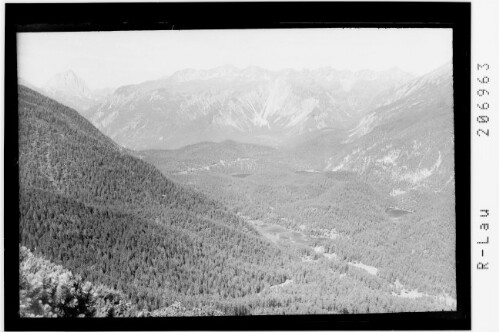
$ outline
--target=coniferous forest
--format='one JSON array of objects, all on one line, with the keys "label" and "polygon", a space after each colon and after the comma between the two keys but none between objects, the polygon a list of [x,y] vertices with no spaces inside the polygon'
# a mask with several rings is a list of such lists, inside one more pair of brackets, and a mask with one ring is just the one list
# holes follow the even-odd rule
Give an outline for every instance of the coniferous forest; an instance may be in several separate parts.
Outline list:
[{"label": "coniferous forest", "polygon": [[20,313],[22,317],[130,317],[288,314],[335,314],[455,310],[454,240],[448,236],[454,229],[453,194],[415,190],[401,198],[388,194],[392,188],[383,180],[373,181],[349,171],[316,171],[303,161],[306,156],[298,147],[281,150],[230,141],[169,150],[132,151],[117,144],[76,111],[21,84],[18,91],[19,132],[20,288]]}]

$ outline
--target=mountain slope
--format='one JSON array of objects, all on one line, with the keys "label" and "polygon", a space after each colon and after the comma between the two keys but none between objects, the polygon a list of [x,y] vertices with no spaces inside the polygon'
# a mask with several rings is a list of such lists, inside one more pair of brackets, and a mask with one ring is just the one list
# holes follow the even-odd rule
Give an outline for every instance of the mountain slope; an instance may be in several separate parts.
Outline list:
[{"label": "mountain slope", "polygon": [[[326,257],[345,264],[354,264],[359,261],[367,266],[376,267],[376,282],[387,283],[388,289],[402,283],[406,289],[412,289],[422,297],[425,292],[455,304],[455,240],[453,236],[455,229],[454,197],[450,192],[434,193],[423,187],[412,190],[404,195],[391,195],[396,188],[390,182],[374,183],[356,172],[340,171],[322,171],[318,168],[303,168],[306,161],[313,165],[314,160],[310,158],[301,164],[295,161],[306,151],[300,147],[298,151],[278,149],[260,150],[255,147],[249,149],[245,144],[232,142],[217,143],[201,143],[176,150],[165,151],[153,150],[136,152],[141,157],[155,165],[165,174],[179,182],[196,189],[223,203],[255,224],[259,232],[291,251],[293,244],[300,247],[302,259],[307,263],[314,252],[324,252]],[[313,143],[325,137],[320,135],[311,139]]]},{"label": "mountain slope", "polygon": [[[251,226],[204,196],[183,188],[165,178],[152,166],[127,154],[75,111],[27,88],[19,86],[19,106],[20,232],[21,244],[64,266],[92,282],[101,283],[124,292],[134,304],[152,309],[167,305],[181,297],[186,304],[195,295],[203,294],[206,301],[229,298],[254,293],[266,286],[282,282],[286,276],[279,267],[286,261],[286,255],[259,236]],[[237,277],[245,288],[229,287],[227,281]]]},{"label": "mountain slope", "polygon": [[18,77],[18,85],[22,85],[28,88],[37,92],[42,93],[40,88],[36,86],[28,81],[21,77]]},{"label": "mountain slope", "polygon": [[97,127],[122,146],[134,149],[170,149],[205,141],[219,142],[232,139],[243,142],[277,146],[291,138],[326,128],[350,128],[370,107],[376,96],[385,89],[403,83],[411,77],[407,74],[395,69],[383,72],[363,71],[359,72],[339,71],[329,68],[299,71],[285,70],[274,72],[255,67],[240,69],[226,66],[209,70],[183,70],[163,79],[119,88],[106,101],[90,110],[87,116]]},{"label": "mountain slope", "polygon": [[[451,204],[445,203],[445,219],[432,211],[437,207],[441,212],[441,205],[430,196],[422,211],[417,209],[403,221],[391,220],[385,207],[397,201],[379,186],[358,180],[353,172],[321,172],[296,163],[305,147],[298,140],[282,149],[225,141],[221,143],[199,143],[174,151],[147,151],[134,153],[138,158],[132,156],[72,109],[22,86],[19,90],[20,239],[22,245],[96,284],[103,284],[124,293],[131,302],[141,308],[152,310],[180,301],[189,309],[211,305],[229,315],[249,314],[336,313],[454,310],[455,301],[450,305],[440,300],[440,294],[455,296],[452,269],[454,247],[448,235],[452,231]],[[329,148],[321,140],[331,138],[337,143],[342,133],[324,129],[303,136],[318,149]],[[426,292],[416,299],[393,295],[401,283],[406,287]],[[166,162],[165,177],[154,167],[139,159]],[[266,76],[251,70],[247,75],[247,81]],[[150,82],[139,88],[146,91],[165,82]],[[440,228],[430,234],[425,233],[438,218]],[[181,81],[200,74],[188,72],[174,79]],[[341,147],[350,148],[364,136],[359,136],[355,142],[340,143]],[[230,211],[219,202],[235,202]],[[191,80],[181,88],[196,90]],[[252,217],[244,210],[236,211],[239,204],[252,212]],[[373,274],[359,266],[368,266],[378,272]],[[222,195],[218,189],[226,183],[227,192]],[[217,72],[210,73],[208,80],[217,79]],[[204,188],[206,195],[189,188]],[[136,87],[122,88],[125,95],[128,89],[138,91]],[[206,87],[205,83],[199,82],[199,89]],[[244,213],[238,217],[231,210]],[[290,163],[284,171],[280,165]],[[153,118],[150,123],[161,121]]]},{"label": "mountain slope", "polygon": [[112,91],[111,89],[92,90],[87,86],[86,82],[75,73],[70,70],[55,75],[51,78],[41,87],[41,91],[45,94],[65,105],[78,110],[81,114],[85,115],[88,109],[96,105],[107,97]]},{"label": "mountain slope", "polygon": [[325,169],[334,171],[341,170],[354,171],[373,181],[392,183],[395,189],[394,194],[421,187],[437,191],[453,189],[454,167],[452,65],[448,64],[439,69],[396,88],[387,91],[384,105],[366,114],[355,128],[349,131],[348,136],[343,141],[344,146],[340,153],[330,156]]}]

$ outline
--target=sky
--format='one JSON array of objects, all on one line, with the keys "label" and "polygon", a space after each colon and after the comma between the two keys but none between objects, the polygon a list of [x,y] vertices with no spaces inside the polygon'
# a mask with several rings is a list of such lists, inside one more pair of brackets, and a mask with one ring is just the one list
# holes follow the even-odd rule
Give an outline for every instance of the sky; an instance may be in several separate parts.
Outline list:
[{"label": "sky", "polygon": [[341,70],[383,70],[395,67],[416,75],[422,75],[452,60],[452,29],[340,29],[212,30],[130,31],[108,32],[78,32],[18,33],[18,75],[34,85],[41,86],[55,74],[71,69],[93,89],[133,84],[166,76],[184,68],[208,69],[229,64],[241,68],[256,66],[272,70],[287,69],[310,69],[322,67],[330,67]]}]

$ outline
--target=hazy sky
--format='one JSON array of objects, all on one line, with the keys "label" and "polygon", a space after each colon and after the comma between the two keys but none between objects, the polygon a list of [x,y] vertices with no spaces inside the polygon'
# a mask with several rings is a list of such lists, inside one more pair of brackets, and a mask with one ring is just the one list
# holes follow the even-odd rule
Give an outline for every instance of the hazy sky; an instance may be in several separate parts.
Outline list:
[{"label": "hazy sky", "polygon": [[42,85],[54,74],[71,69],[87,82],[91,88],[114,87],[162,77],[184,68],[211,68],[228,64],[242,68],[253,65],[273,70],[287,68],[295,69],[325,67],[353,70],[369,69],[380,70],[396,67],[417,75],[426,73],[452,59],[452,29],[281,29],[277,30],[224,30],[93,32],[29,33],[18,34],[18,66],[19,76],[38,86]]}]

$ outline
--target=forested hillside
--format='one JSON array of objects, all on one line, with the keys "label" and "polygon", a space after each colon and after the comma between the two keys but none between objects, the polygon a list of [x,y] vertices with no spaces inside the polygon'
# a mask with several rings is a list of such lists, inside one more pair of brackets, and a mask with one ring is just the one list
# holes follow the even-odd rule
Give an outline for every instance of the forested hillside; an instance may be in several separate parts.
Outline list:
[{"label": "forested hillside", "polygon": [[[293,233],[303,234],[308,249],[323,251],[327,254],[333,254],[345,263],[359,261],[378,270],[377,279],[382,278],[393,285],[397,280],[409,288],[436,295],[445,293],[455,298],[455,287],[454,256],[455,244],[453,236],[455,216],[453,206],[454,197],[431,192],[415,190],[402,195],[391,195],[392,187],[388,184],[384,185],[365,181],[354,172],[338,171],[337,172],[293,169],[292,164],[282,168],[275,167],[279,164],[272,155],[248,157],[253,167],[242,164],[239,169],[225,161],[208,168],[202,167],[193,168],[188,165],[189,158],[182,159],[183,153],[176,155],[173,150],[167,154],[151,151],[144,152],[140,154],[174,179],[223,203],[234,211],[257,221],[257,228],[261,233],[276,237],[277,244],[293,242]],[[186,163],[184,170],[180,170],[169,161],[177,160],[177,165]],[[212,143],[220,149],[224,148],[221,144]]]},{"label": "forested hillside", "polygon": [[171,178],[207,195],[231,208],[235,212],[247,217],[261,234],[280,245],[302,245],[309,249],[299,253],[305,261],[316,251],[350,266],[358,266],[376,275],[372,279],[403,289],[400,296],[421,297],[425,294],[446,299],[451,308],[456,304],[454,161],[453,129],[452,66],[448,64],[430,73],[388,91],[377,97],[383,104],[369,112],[350,130],[325,129],[297,137],[285,147],[267,148],[232,142],[212,143],[205,142],[173,150],[160,151],[152,150],[137,152],[138,156],[152,163]]},{"label": "forested hillside", "polygon": [[179,301],[169,306],[152,311],[140,310],[125,299],[125,295],[118,291],[113,290],[103,285],[96,285],[84,280],[79,276],[59,265],[54,264],[42,257],[33,255],[28,248],[21,247],[19,272],[20,278],[20,317],[27,317],[144,317],[183,316],[194,316],[221,315],[222,313],[209,307],[202,307],[191,310],[185,308]]},{"label": "forested hillside", "polygon": [[[432,264],[442,257],[418,247],[413,256],[407,252],[422,244],[410,235],[420,231],[420,226],[432,223],[428,211],[415,213],[410,222],[417,222],[413,228],[405,219],[400,224],[386,216],[386,209],[394,200],[384,196],[387,190],[358,180],[352,173],[318,173],[314,170],[295,170],[289,165],[284,172],[272,157],[277,153],[271,148],[228,142],[219,145],[203,144],[173,152],[150,151],[134,157],[107,138],[75,111],[21,85],[19,91],[20,244],[62,268],[81,276],[81,280],[123,295],[123,303],[130,303],[133,316],[145,311],[167,316],[172,311],[192,315],[202,314],[195,308],[209,308],[209,314],[222,313],[228,315],[270,314],[343,313],[450,310],[456,306],[441,296],[446,293],[454,295],[444,268]],[[411,262],[416,268],[401,271],[396,264]],[[141,158],[153,160],[173,181]],[[45,275],[47,261],[35,263]],[[421,258],[429,254],[431,259],[417,265]],[[400,248],[403,244],[403,255],[392,257]],[[415,296],[405,294],[417,286]],[[243,172],[248,165],[257,167]],[[438,240],[438,234],[427,241]],[[408,230],[408,236],[399,236]]]},{"label": "forested hillside", "polygon": [[[125,153],[74,111],[23,86],[19,87],[20,215],[20,235],[22,244],[73,271],[92,282],[100,282],[125,293],[139,307],[158,308],[172,302],[179,296],[207,295],[222,299],[255,293],[267,286],[285,281],[286,272],[280,268],[286,261],[286,255],[259,237],[255,230],[243,221],[203,195],[182,188],[163,177],[154,167]],[[235,279],[240,280],[234,285],[230,283]]]}]

